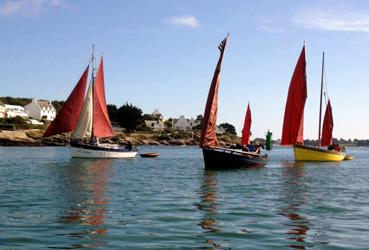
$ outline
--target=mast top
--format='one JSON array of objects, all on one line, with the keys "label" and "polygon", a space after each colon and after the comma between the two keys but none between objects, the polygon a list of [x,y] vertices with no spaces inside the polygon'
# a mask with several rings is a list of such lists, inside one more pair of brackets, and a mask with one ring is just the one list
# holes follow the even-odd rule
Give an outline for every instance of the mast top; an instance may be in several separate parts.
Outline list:
[{"label": "mast top", "polygon": [[92,70],[92,79],[95,79],[95,73],[96,63],[95,50],[94,43],[92,43],[92,54],[91,58]]}]

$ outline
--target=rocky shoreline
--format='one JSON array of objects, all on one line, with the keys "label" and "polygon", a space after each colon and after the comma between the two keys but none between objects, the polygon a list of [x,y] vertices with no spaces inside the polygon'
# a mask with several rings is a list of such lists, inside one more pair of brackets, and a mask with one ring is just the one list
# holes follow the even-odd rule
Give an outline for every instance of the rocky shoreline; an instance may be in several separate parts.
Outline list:
[{"label": "rocky shoreline", "polygon": [[[195,132],[190,132],[186,138],[176,138],[176,136],[171,134],[159,134],[143,132],[141,133],[131,133],[127,134],[121,133],[117,133],[114,137],[101,139],[101,142],[106,142],[124,145],[129,141],[134,145],[165,145],[169,146],[171,145],[175,146],[186,145],[199,145],[199,134]],[[70,136],[69,134],[65,134],[54,136],[47,138],[43,138],[42,135],[44,131],[37,129],[32,130],[18,131],[0,131],[0,146],[64,146],[68,144]],[[230,146],[239,143],[240,139],[236,136],[228,136],[220,136],[219,141],[221,146]]]}]

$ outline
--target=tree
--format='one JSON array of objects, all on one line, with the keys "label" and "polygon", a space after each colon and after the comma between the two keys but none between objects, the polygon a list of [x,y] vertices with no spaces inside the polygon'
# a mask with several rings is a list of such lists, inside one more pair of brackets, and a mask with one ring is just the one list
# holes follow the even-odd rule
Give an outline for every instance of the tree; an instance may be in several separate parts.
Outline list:
[{"label": "tree", "polygon": [[107,104],[107,108],[109,117],[112,122],[117,122],[117,117],[118,109],[116,105],[111,104]]},{"label": "tree", "polygon": [[195,120],[195,124],[196,123],[195,129],[200,130],[202,129],[203,115],[200,114],[199,116],[198,114]]},{"label": "tree", "polygon": [[234,134],[234,135],[236,134],[236,130],[234,126],[231,124],[227,123],[223,123],[218,126],[224,128],[225,131],[230,134]]},{"label": "tree", "polygon": [[56,110],[56,113],[58,113],[62,107],[64,105],[65,101],[52,101],[52,104]]},{"label": "tree", "polygon": [[126,103],[118,109],[117,114],[117,122],[119,122],[120,126],[126,129],[127,132],[132,132],[137,129],[137,127],[141,124],[142,120],[142,113],[143,113],[141,109],[131,104]]}]

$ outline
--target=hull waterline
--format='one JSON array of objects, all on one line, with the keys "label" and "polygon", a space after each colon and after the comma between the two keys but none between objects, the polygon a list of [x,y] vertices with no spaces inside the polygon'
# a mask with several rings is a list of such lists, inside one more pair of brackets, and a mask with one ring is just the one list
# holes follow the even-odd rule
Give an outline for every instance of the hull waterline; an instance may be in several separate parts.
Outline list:
[{"label": "hull waterline", "polygon": [[205,165],[205,170],[217,170],[238,169],[242,168],[263,167],[267,163],[268,157],[255,154],[222,148],[203,148],[203,154]]},{"label": "hull waterline", "polygon": [[306,161],[327,162],[338,162],[344,160],[345,156],[345,153],[336,151],[319,148],[303,145],[294,145],[294,149],[295,157],[296,161]]}]

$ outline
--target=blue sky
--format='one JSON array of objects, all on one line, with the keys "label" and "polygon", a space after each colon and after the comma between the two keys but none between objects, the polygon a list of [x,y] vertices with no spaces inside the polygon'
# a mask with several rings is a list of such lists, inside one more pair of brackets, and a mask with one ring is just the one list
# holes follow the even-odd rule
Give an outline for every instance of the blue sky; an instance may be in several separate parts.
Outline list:
[{"label": "blue sky", "polygon": [[104,53],[107,102],[119,106],[126,102],[139,106],[146,113],[151,113],[156,107],[167,117],[177,117],[182,114],[189,118],[203,113],[210,82],[218,56],[217,47],[228,31],[230,36],[223,63],[219,93],[218,122],[228,122],[236,126],[237,132],[241,131],[247,105],[250,101],[253,118],[252,130],[254,136],[263,136],[269,128],[276,138],[280,139],[287,91],[292,73],[304,41],[307,45],[308,96],[305,112],[305,138],[317,138],[321,61],[322,51],[326,52],[326,80],[332,104],[335,125],[334,136],[340,138],[369,138],[368,84],[369,80],[369,1],[293,1],[289,0],[271,1],[171,0],[142,1],[56,0],[0,0],[0,65],[1,71],[0,96],[33,97],[43,99],[65,100],[90,59],[92,42],[99,54]]}]

